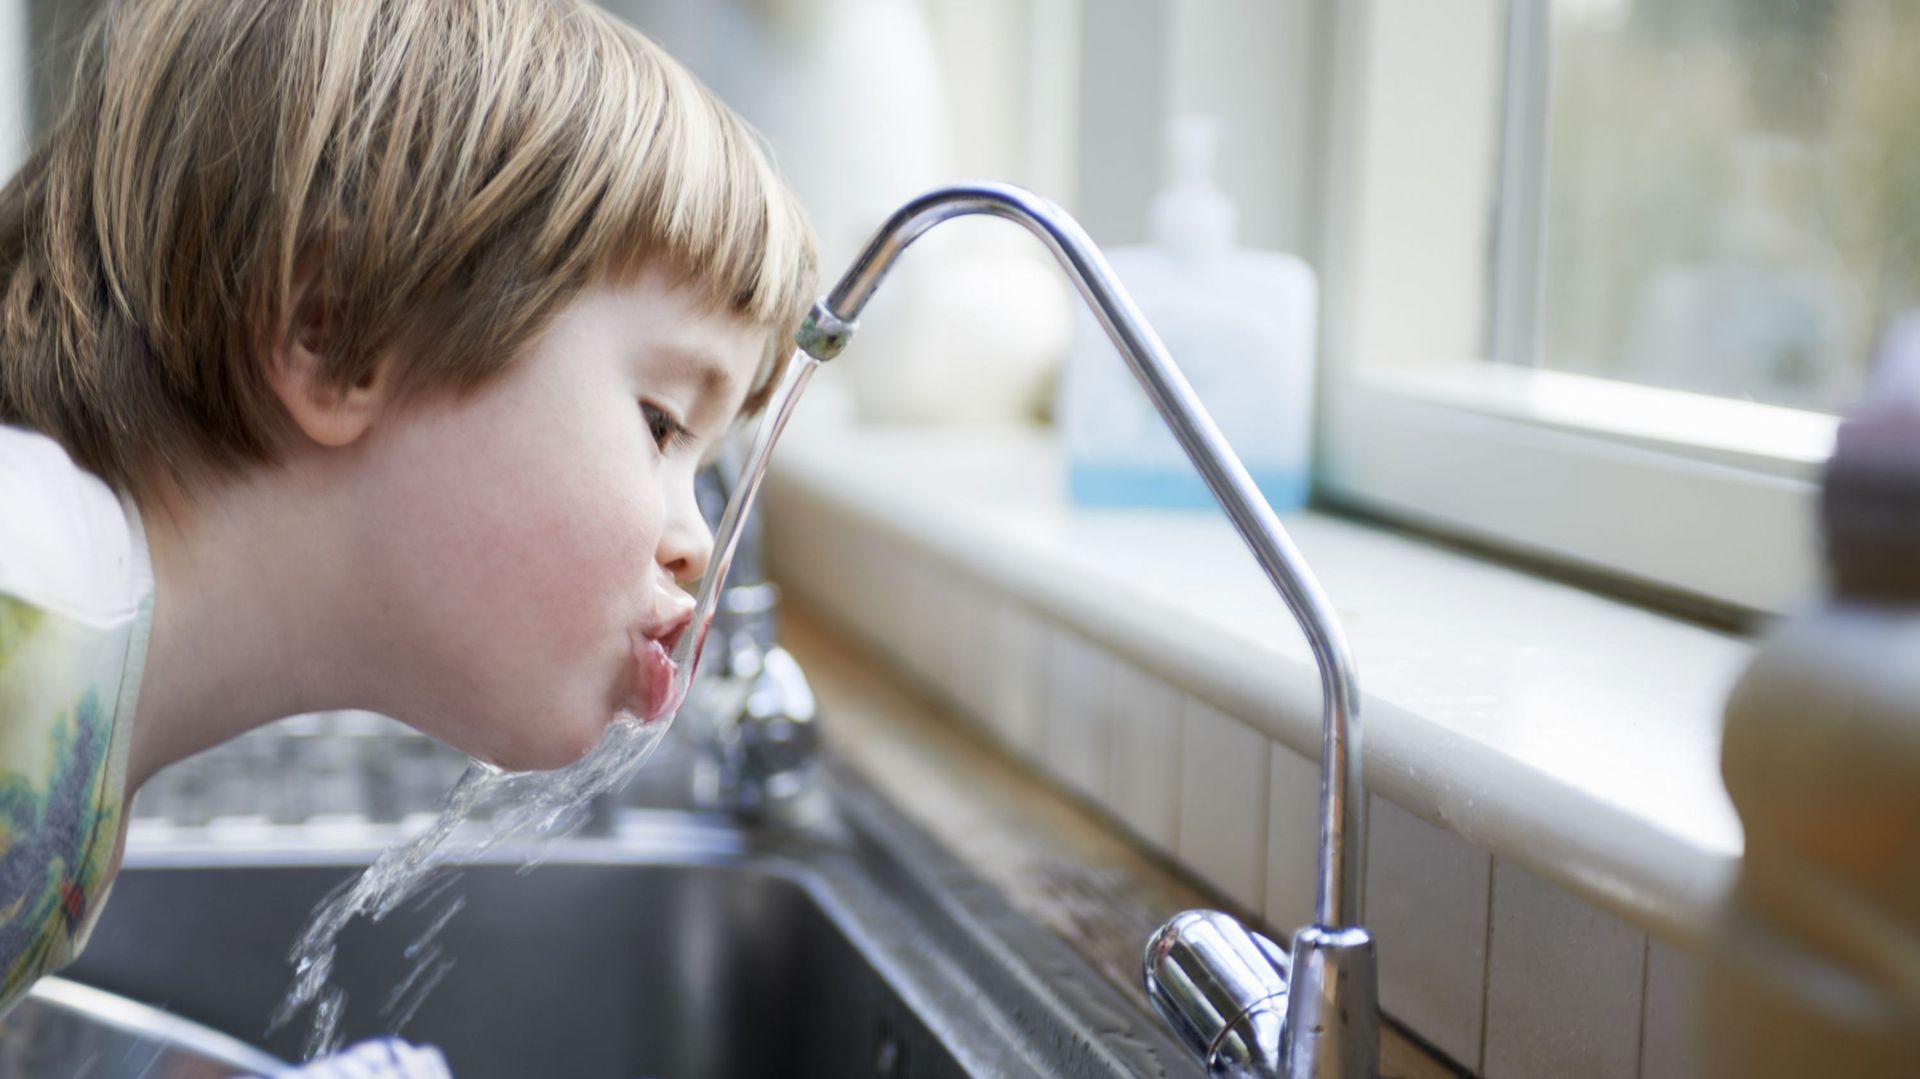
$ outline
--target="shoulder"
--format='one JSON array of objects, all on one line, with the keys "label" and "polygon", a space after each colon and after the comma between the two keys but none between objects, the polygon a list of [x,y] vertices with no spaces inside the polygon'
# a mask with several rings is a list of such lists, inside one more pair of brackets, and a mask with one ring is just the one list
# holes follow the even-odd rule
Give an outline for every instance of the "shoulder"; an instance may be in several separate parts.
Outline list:
[{"label": "shoulder", "polygon": [[146,590],[135,549],[140,540],[138,518],[102,480],[77,466],[53,439],[0,424],[0,593],[89,624],[117,623],[135,614]]}]

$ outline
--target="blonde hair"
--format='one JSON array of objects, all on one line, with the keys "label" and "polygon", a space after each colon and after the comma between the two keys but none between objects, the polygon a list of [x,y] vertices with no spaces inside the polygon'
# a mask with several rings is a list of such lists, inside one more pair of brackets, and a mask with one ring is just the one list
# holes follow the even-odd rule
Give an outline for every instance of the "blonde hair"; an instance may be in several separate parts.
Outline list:
[{"label": "blonde hair", "polygon": [[580,289],[662,266],[711,307],[768,328],[769,349],[749,410],[761,403],[814,286],[815,248],[802,214],[748,127],[650,40],[579,0],[136,0],[109,5],[86,33],[66,110],[0,196],[0,419],[51,434],[84,466],[139,497],[148,486],[274,460],[287,420],[264,370],[263,346],[289,316],[303,273],[324,306],[326,377],[343,387],[364,379],[388,354],[396,393],[471,390],[504,368]]}]

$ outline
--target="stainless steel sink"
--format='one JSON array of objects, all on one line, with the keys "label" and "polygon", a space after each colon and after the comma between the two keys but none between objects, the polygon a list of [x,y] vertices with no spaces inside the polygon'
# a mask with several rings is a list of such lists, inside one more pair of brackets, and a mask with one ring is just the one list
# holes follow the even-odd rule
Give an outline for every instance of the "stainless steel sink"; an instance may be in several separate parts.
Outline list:
[{"label": "stainless steel sink", "polygon": [[[964,1073],[800,883],[765,869],[693,864],[582,864],[570,861],[523,875],[506,865],[469,866],[455,884],[469,901],[443,937],[456,963],[405,1029],[405,1037],[441,1046],[461,1079],[536,1076],[870,1075],[883,1053],[907,1059],[912,1076],[958,1076]],[[343,877],[336,867],[152,869],[129,874],[75,977],[241,1037],[259,1039],[289,977],[283,955],[308,909]],[[402,914],[344,939],[336,980],[351,996],[345,1031],[351,1040],[381,1032],[378,1004],[409,970],[401,949],[425,928],[424,917]],[[272,1054],[296,1057],[303,1023],[263,1041]]]},{"label": "stainless steel sink", "polygon": [[[622,810],[603,834],[552,845],[538,869],[522,870],[526,850],[499,850],[454,872],[466,905],[441,935],[456,963],[400,1034],[442,1047],[460,1079],[562,1075],[573,1077],[1121,1075],[1199,1074],[1138,1003],[1125,998],[1061,942],[1022,917],[853,776],[830,765],[803,823],[744,830],[725,818],[678,810]],[[284,836],[250,845],[195,836],[135,847],[82,960],[65,973],[76,980],[158,1006],[289,1059],[297,1058],[303,1025],[266,1036],[267,1020],[290,982],[285,953],[313,904],[376,851],[377,842],[292,845]],[[384,925],[356,924],[343,936],[335,981],[351,994],[343,1029],[350,1040],[384,1031],[379,1006],[409,967],[401,950],[423,930],[430,913],[404,908]]]}]

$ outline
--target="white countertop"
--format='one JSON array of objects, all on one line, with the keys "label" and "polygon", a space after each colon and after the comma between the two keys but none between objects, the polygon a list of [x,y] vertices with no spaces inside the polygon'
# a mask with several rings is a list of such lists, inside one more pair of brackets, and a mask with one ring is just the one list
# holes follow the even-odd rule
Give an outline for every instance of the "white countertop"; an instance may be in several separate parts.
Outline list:
[{"label": "white countertop", "polygon": [[[1346,624],[1362,687],[1366,776],[1371,790],[1509,860],[1541,873],[1676,944],[1694,945],[1739,856],[1742,835],[1718,772],[1720,705],[1752,647],[1740,639],[1373,527],[1309,511],[1283,518]],[[1082,510],[1065,501],[1064,463],[1051,432],[1041,428],[862,428],[827,420],[795,424],[775,457],[775,481],[789,496],[824,499],[1014,594],[1147,669],[1239,716],[1316,759],[1320,720],[1317,680],[1305,641],[1223,515]]]}]

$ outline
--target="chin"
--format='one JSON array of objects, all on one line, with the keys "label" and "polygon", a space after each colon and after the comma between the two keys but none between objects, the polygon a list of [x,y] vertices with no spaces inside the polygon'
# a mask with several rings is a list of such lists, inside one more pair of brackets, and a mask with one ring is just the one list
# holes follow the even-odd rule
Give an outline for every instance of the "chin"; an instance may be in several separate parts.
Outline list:
[{"label": "chin", "polygon": [[552,717],[521,728],[520,737],[512,738],[497,754],[488,758],[495,765],[513,772],[552,771],[572,765],[587,755],[599,744],[614,716],[608,715],[596,717]]}]

